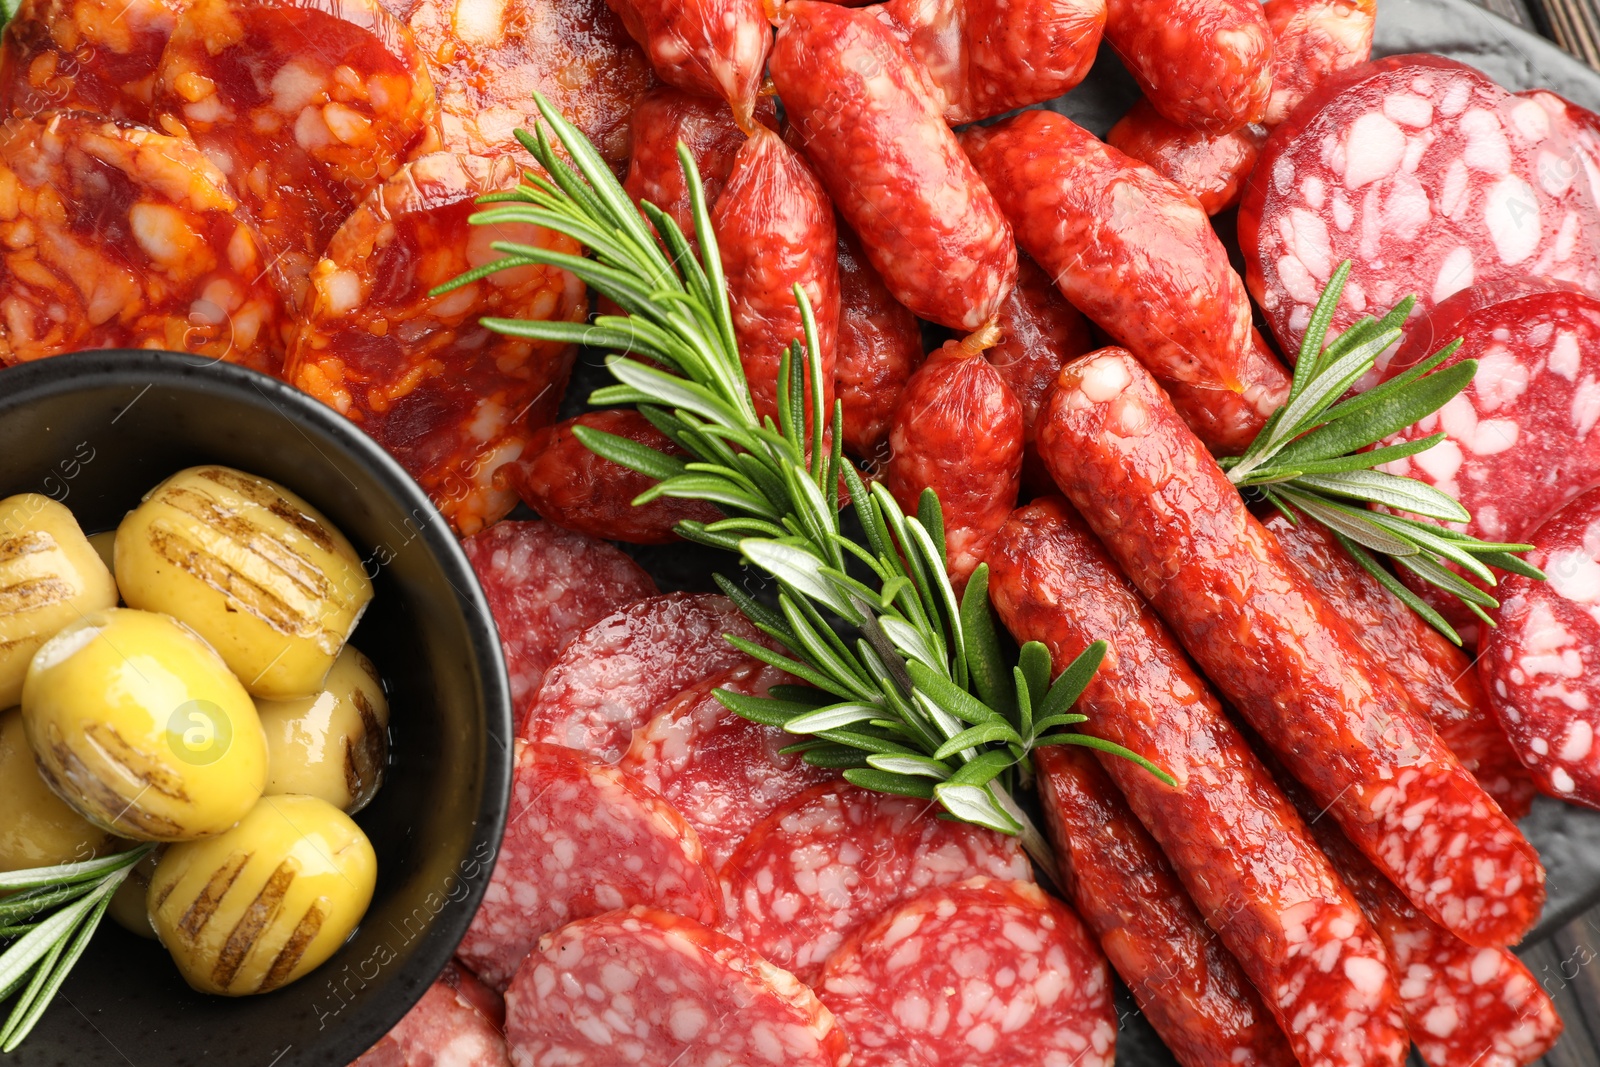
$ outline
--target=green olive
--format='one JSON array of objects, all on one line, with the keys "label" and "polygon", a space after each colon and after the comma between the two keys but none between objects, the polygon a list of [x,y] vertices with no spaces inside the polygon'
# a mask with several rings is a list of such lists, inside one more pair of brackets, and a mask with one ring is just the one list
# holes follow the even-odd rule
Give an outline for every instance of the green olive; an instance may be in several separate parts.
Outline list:
[{"label": "green olive", "polygon": [[267,795],[302,794],[318,797],[351,814],[365,807],[381,786],[388,755],[387,729],[390,711],[377,670],[368,658],[352,647],[346,645],[316,696],[280,701],[257,700],[256,705],[267,738],[269,757]]},{"label": "green olive", "polygon": [[160,853],[159,846],[157,851],[150,853],[133,868],[114,894],[108,906],[107,913],[118,925],[142,938],[155,939],[156,933],[149,914],[147,902],[148,890]]},{"label": "green olive", "polygon": [[305,501],[274,482],[228,468],[211,466],[182,470],[157,486],[119,525],[115,547],[115,571],[122,596],[129,606],[169,614],[191,627],[215,647],[253,697],[283,700],[315,694],[373,595],[371,583],[351,543]]},{"label": "green olive", "polygon": [[252,810],[266,783],[267,743],[251,699],[218,654],[195,633],[168,616],[124,607],[95,612],[51,638],[34,656],[24,687],[21,713],[42,773],[56,793],[92,822],[125,838],[176,841],[222,833]]},{"label": "green olive", "polygon": [[325,801],[307,796],[265,796],[237,826],[216,838],[171,846],[158,864],[150,887],[149,910],[158,936],[191,986],[201,992],[234,996],[268,992],[295,981],[327,960],[344,942],[363,918],[375,888],[376,858],[369,840],[349,817]]},{"label": "green olive", "polygon": [[66,507],[40,494],[22,494],[0,500],[0,709],[18,704],[30,659],[43,643],[64,626],[88,612],[116,605],[118,595],[110,574]]},{"label": "green olive", "polygon": [[112,836],[88,822],[53,793],[40,774],[27,739],[20,711],[14,708],[0,713],[0,872],[4,872],[83,861],[113,851]]}]

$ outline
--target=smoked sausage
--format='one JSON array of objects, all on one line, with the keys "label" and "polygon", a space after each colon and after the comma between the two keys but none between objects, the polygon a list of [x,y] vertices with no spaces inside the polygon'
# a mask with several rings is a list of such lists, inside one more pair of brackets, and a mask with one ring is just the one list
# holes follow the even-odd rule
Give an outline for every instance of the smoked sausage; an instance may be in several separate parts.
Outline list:
[{"label": "smoked sausage", "polygon": [[1264,117],[1272,86],[1273,37],[1258,0],[1107,0],[1106,38],[1157,110],[1178,125],[1223,135]]},{"label": "smoked sausage", "polygon": [[635,40],[643,46],[658,75],[669,84],[692,94],[722,98],[731,106],[740,128],[751,129],[757,96],[773,37],[760,0],[606,0]]},{"label": "smoked sausage", "polygon": [[892,413],[908,380],[924,359],[920,325],[914,315],[894,298],[863,253],[858,240],[841,222],[839,226],[840,321],[836,348],[836,395],[843,407],[843,442],[846,450],[866,460],[877,459],[886,445]]}]

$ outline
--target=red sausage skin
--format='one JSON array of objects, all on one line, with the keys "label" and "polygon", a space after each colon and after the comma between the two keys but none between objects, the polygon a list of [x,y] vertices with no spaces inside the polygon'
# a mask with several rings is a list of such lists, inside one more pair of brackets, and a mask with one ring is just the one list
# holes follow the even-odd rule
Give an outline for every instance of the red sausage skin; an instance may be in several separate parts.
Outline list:
[{"label": "red sausage skin", "polygon": [[1157,110],[1176,124],[1214,134],[1227,133],[1264,117],[1273,83],[1271,31],[1258,0],[1108,0],[1106,38]]}]

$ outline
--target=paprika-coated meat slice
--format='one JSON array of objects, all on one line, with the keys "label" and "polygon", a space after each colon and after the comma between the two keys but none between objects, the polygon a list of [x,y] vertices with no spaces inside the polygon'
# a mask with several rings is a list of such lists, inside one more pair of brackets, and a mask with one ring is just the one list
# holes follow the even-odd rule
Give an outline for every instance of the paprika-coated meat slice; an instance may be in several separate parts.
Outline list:
[{"label": "paprika-coated meat slice", "polygon": [[83,113],[52,113],[36,119],[11,118],[0,130],[0,182],[6,189],[7,209],[0,225],[0,365],[95,348],[157,348],[190,353],[206,361],[225,360],[275,374],[281,369],[284,311],[276,290],[262,275],[266,261],[222,173],[187,141]]},{"label": "paprika-coated meat slice", "polygon": [[772,41],[771,29],[760,0],[606,0],[635,40],[642,45],[657,74],[668,84],[697,95],[722,98],[731,106],[741,127],[752,128],[754,109]]},{"label": "paprika-coated meat slice", "polygon": [[1009,224],[946,124],[920,70],[889,28],[870,12],[812,0],[792,0],[782,8],[770,69],[790,122],[796,126],[807,153],[844,220],[859,239],[867,257],[896,299],[918,316],[958,330],[972,331],[993,320],[1016,275],[1016,253]]},{"label": "paprika-coated meat slice", "polygon": [[1017,840],[974,825],[938,819],[936,806],[927,801],[875,793],[842,782],[815,786],[760,822],[720,870],[727,929],[755,951],[806,980],[816,979],[825,963],[855,929],[920,890],[983,875],[1005,880],[1031,880],[1031,867]]},{"label": "paprika-coated meat slice", "polygon": [[1516,575],[1504,580],[1498,627],[1488,631],[1478,667],[1492,705],[1515,750],[1546,794],[1600,809],[1600,746],[1595,743],[1600,727],[1600,686],[1596,682],[1600,656],[1600,490],[1591,489],[1567,504],[1530,536],[1535,548],[1524,557],[1548,576],[1544,583]]},{"label": "paprika-coated meat slice", "polygon": [[1260,992],[1304,1066],[1349,1067],[1402,1063],[1408,1048],[1398,1000],[1378,937],[1318,849],[1294,810],[1168,630],[1123,576],[1080,517],[1059,497],[1046,497],[1017,510],[990,545],[991,597],[1005,626],[1019,642],[1042,641],[1050,651],[1054,670],[1061,671],[1098,639],[1108,642],[1107,656],[1080,699],[1078,710],[1090,717],[1082,730],[1135,751],[1175,778],[1172,788],[1130,761],[1107,757],[1104,768],[1165,853],[1195,904]]},{"label": "paprika-coated meat slice", "polygon": [[961,342],[949,341],[912,376],[892,415],[886,485],[906,514],[917,514],[921,495],[930,488],[937,493],[942,510],[946,547],[946,568],[959,592],[983,557],[986,544],[1016,504],[1020,486],[1024,446],[1023,408],[1000,374],[977,349],[976,334]]},{"label": "paprika-coated meat slice", "polygon": [[1194,195],[1208,215],[1216,215],[1236,205],[1268,134],[1260,124],[1248,124],[1228,134],[1215,135],[1177,124],[1161,115],[1147,100],[1140,100],[1108,133],[1105,140],[1112,147],[1145,164]]},{"label": "paprika-coated meat slice", "polygon": [[728,633],[760,644],[767,641],[727,598],[713,594],[672,593],[638,600],[601,617],[572,638],[549,668],[520,725],[519,736],[531,741],[560,744],[586,752],[606,762],[617,762],[627,752],[634,732],[646,724],[679,693],[748,662],[748,657],[724,640]]},{"label": "paprika-coated meat slice", "polygon": [[1424,718],[1428,719],[1441,739],[1512,819],[1519,819],[1529,812],[1535,791],[1531,777],[1519,761],[1493,711],[1471,659],[1362,568],[1326,528],[1308,519],[1293,523],[1281,514],[1273,514],[1262,522],[1290,558],[1349,625],[1362,645],[1392,673]]},{"label": "paprika-coated meat slice", "polygon": [[1365,315],[1380,316],[1409,294],[1417,297],[1417,316],[1467,287],[1532,276],[1570,282],[1600,296],[1600,207],[1590,175],[1576,162],[1576,130],[1554,97],[1515,97],[1474,69],[1438,56],[1395,56],[1360,65],[1324,81],[1270,137],[1240,203],[1239,232],[1250,287],[1283,351],[1296,353],[1316,302],[1334,270],[1347,258],[1354,266],[1331,323],[1334,336]]},{"label": "paprika-coated meat slice", "polygon": [[1376,20],[1376,0],[1266,0],[1263,11],[1273,36],[1272,90],[1263,123],[1269,130],[1282,123],[1307,95],[1329,77],[1370,59]]},{"label": "paprika-coated meat slice", "polygon": [[847,1041],[829,1011],[809,988],[729,937],[689,919],[655,908],[635,907],[570,924],[543,939],[509,990],[507,1034],[515,1067],[598,1067],[602,1064],[694,1065],[700,1067],[841,1067],[851,1062]]},{"label": "paprika-coated meat slice", "polygon": [[811,766],[798,755],[780,753],[798,739],[781,730],[746,720],[724,706],[713,693],[719,688],[746,696],[763,697],[773,685],[794,684],[794,678],[779,670],[751,660],[684,690],[634,733],[632,744],[618,766],[663,796],[697,830],[713,867],[721,867],[759,821],[810,787],[837,778],[835,772]]},{"label": "paprika-coated meat slice", "polygon": [[884,914],[853,936],[829,963],[817,990],[851,1043],[853,1067],[934,1067],[959,1063],[965,1067],[1111,1067],[1117,1026],[1105,960],[1071,910],[1033,885],[980,877],[922,892]]},{"label": "paprika-coated meat slice", "polygon": [[[499,1025],[473,1000],[473,995],[458,988],[465,981],[477,986],[477,981],[452,962],[407,1013],[385,1036],[354,1061],[350,1067],[450,1067],[470,1064],[474,1067],[510,1067],[506,1042]],[[483,990],[497,1000],[499,995]]]},{"label": "paprika-coated meat slice", "polygon": [[658,481],[605,459],[585,446],[573,431],[578,426],[619,436],[670,455],[682,456],[686,453],[635,409],[613,409],[589,412],[534,432],[520,457],[502,468],[506,485],[543,518],[565,528],[594,537],[639,544],[665,544],[679,539],[673,529],[679,521],[715,522],[724,516],[720,510],[706,502],[665,497],[636,507],[632,501]]},{"label": "paprika-coated meat slice", "polygon": [[536,431],[555,417],[575,354],[574,347],[503,335],[480,324],[483,316],[580,322],[588,312],[587,290],[574,274],[533,264],[499,271],[435,297],[432,288],[502,257],[490,246],[499,240],[578,255],[576,241],[525,222],[470,226],[479,196],[516,187],[521,172],[513,161],[437,152],[405,165],[346,219],[311,272],[305,307],[297,324],[285,378],[348,417],[395,456],[424,488],[457,532],[469,535],[509,514],[518,498],[498,474],[530,449]]},{"label": "paprika-coated meat slice", "polygon": [[1088,74],[1098,51],[1106,18],[1106,0],[1028,0],[1019,4],[1004,0],[890,0],[873,10],[893,29],[926,72],[943,106],[944,118],[952,125],[967,123],[1056,98],[1076,87]]},{"label": "paprika-coated meat slice", "polygon": [[302,300],[308,273],[348,215],[371,192],[396,174],[406,160],[439,147],[437,98],[423,58],[409,30],[373,0],[189,0],[161,57],[153,105],[163,129],[188,134],[228,177],[260,239],[275,281],[291,304]]},{"label": "paprika-coated meat slice", "polygon": [[1182,1067],[1296,1067],[1300,1063],[1238,963],[1208,927],[1162,853],[1090,753],[1062,745],[1035,752],[1039,794],[1066,895],[1138,1002],[1139,1008]]},{"label": "paprika-coated meat slice", "polygon": [[504,521],[463,540],[462,547],[482,587],[500,637],[510,679],[513,710],[520,712],[537,693],[547,671],[570,640],[599,620],[633,602],[658,593],[652,580],[635,562],[612,545],[539,521]]},{"label": "paprika-coated meat slice", "polygon": [[634,905],[658,906],[704,924],[716,924],[721,910],[715,877],[696,832],[663,798],[618,769],[563,746],[519,743],[507,822],[491,882],[456,954],[488,985],[503,992],[542,936],[576,920]]},{"label": "paprika-coated meat slice", "polygon": [[1273,35],[1257,0],[1107,0],[1106,39],[1158,112],[1179,125],[1217,134],[1227,133],[1264,117],[1273,83]]},{"label": "paprika-coated meat slice", "polygon": [[7,23],[0,49],[0,115],[34,116],[53,109],[88,111],[120,120],[153,125],[151,105],[156,69],[184,0],[24,0]]},{"label": "paprika-coated meat slice", "polygon": [[878,459],[887,443],[891,415],[907,382],[924,359],[920,325],[913,314],[895,299],[862,251],[858,239],[840,221],[838,257],[840,284],[840,315],[836,347],[835,394],[842,404],[843,441],[846,451],[868,460]]},{"label": "paprika-coated meat slice", "polygon": [[1127,575],[1221,692],[1361,848],[1418,906],[1466,941],[1489,947],[1515,943],[1536,920],[1544,899],[1543,870],[1532,847],[1418,715],[1392,675],[1362,647],[1349,627],[1248,511],[1224,472],[1182,423],[1155,381],[1128,353],[1110,348],[1070,364],[1063,372],[1039,432],[1040,453],[1056,481]]},{"label": "paprika-coated meat slice", "polygon": [[438,90],[444,148],[477,155],[524,154],[513,134],[518,127],[532,131],[540,117],[532,96],[537,91],[594,143],[601,155],[617,169],[626,164],[629,152],[628,116],[636,98],[657,81],[647,59],[604,0],[423,0],[412,5],[407,21]]}]

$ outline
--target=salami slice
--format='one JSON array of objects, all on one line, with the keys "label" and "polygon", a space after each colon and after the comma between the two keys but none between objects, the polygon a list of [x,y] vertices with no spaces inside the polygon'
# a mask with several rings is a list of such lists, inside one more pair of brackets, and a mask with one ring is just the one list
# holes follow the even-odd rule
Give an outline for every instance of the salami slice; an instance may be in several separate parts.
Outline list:
[{"label": "salami slice", "polygon": [[840,281],[840,314],[836,353],[836,394],[843,407],[843,439],[846,450],[865,459],[878,459],[887,443],[891,414],[906,384],[924,358],[920,326],[912,312],[896,301],[862,251],[856,238],[840,221],[838,257]]},{"label": "salami slice", "polygon": [[1364,64],[1325,81],[1272,133],[1241,202],[1239,233],[1249,284],[1284,352],[1297,352],[1314,304],[1333,271],[1347,258],[1354,266],[1333,321],[1334,335],[1366,314],[1380,315],[1407,295],[1416,295],[1418,315],[1466,287],[1530,276],[1568,281],[1600,296],[1600,214],[1595,187],[1575,158],[1574,130],[1563,113],[1551,113],[1538,98],[1516,98],[1470,67],[1436,56],[1396,56]]},{"label": "salami slice", "polygon": [[718,595],[675,593],[635,601],[592,623],[571,639],[547,671],[518,733],[528,740],[561,744],[586,752],[606,762],[616,762],[627,752],[633,735],[678,693],[747,662],[747,657],[723,639],[729,633],[753,641],[766,641],[728,599]]},{"label": "salami slice", "polygon": [[540,522],[502,522],[464,540],[462,546],[478,577],[498,629],[510,677],[513,709],[522,709],[533,696],[559,653],[574,636],[622,606],[657,593],[653,581],[639,566],[614,546]]},{"label": "salami slice", "polygon": [[1276,513],[1262,523],[1296,565],[1347,622],[1362,645],[1391,672],[1449,748],[1510,817],[1518,820],[1529,812],[1535,790],[1531,777],[1518,759],[1495,716],[1471,659],[1366,572],[1322,525],[1307,521],[1295,523]]},{"label": "salami slice", "polygon": [[634,905],[656,905],[702,923],[715,924],[720,913],[715,878],[696,832],[659,796],[629,776],[573,750],[555,745],[521,744],[513,774],[510,815],[490,885],[468,931],[457,950],[460,958],[489,986],[504,991],[541,936],[575,920]]},{"label": "salami slice", "polygon": [[656,82],[649,62],[604,0],[424,0],[411,6],[408,23],[438,91],[443,144],[448,150],[477,155],[522,154],[513,133],[518,127],[532,130],[539,119],[532,95],[539,91],[595,144],[601,155],[617,169],[627,162],[629,147],[628,116],[636,98]]},{"label": "salami slice", "polygon": [[281,368],[283,308],[275,290],[263,277],[265,262],[223,175],[187,141],[82,113],[53,113],[38,120],[13,118],[0,129],[0,177],[8,191],[8,210],[0,225],[5,251],[0,264],[0,363],[14,363],[91,348],[163,348],[241,364],[274,374]]},{"label": "salami slice", "polygon": [[529,449],[536,428],[554,419],[575,353],[572,347],[506,336],[479,325],[483,316],[580,321],[588,314],[585,286],[568,272],[534,265],[500,271],[438,297],[428,295],[435,286],[502,257],[490,247],[500,240],[578,253],[575,241],[528,224],[469,225],[478,196],[515,187],[520,175],[514,162],[438,152],[406,165],[344,221],[311,273],[305,309],[298,323],[286,372],[289,381],[343,413],[400,460],[458,532],[469,535],[507,515],[517,500],[495,475]]},{"label": "salami slice", "polygon": [[438,979],[447,984],[480,1015],[490,1023],[497,1033],[503,1034],[505,1021],[505,1007],[503,995],[487,986],[468,969],[457,960],[452,959]]},{"label": "salami slice", "polygon": [[983,875],[1016,882],[1031,879],[1031,867],[1017,840],[970,824],[939,820],[928,802],[869,792],[844,783],[816,785],[757,825],[721,870],[727,928],[759,954],[805,979],[814,978],[851,932],[921,889]]},{"label": "salami slice", "polygon": [[7,24],[0,52],[0,115],[36,116],[53,109],[87,111],[124,121],[154,125],[151,105],[156,67],[183,5],[182,0],[25,0]]},{"label": "salami slice", "polygon": [[770,28],[759,0],[605,0],[620,17],[630,34],[643,46],[658,75],[668,84],[697,95],[720,97],[731,105],[742,129],[754,126],[752,116],[772,40]]},{"label": "salami slice", "polygon": [[853,1067],[960,1064],[964,1067],[1111,1067],[1117,1027],[1106,963],[1073,913],[1033,885],[981,877],[919,893],[859,931],[829,962],[818,990],[851,1043]]},{"label": "salami slice", "polygon": [[712,865],[720,868],[758,822],[810,787],[834,779],[836,773],[811,766],[799,756],[780,752],[798,739],[791,734],[746,720],[726,708],[713,693],[720,688],[748,696],[765,696],[772,686],[795,682],[787,673],[752,660],[683,691],[634,734],[632,744],[618,766],[663,796],[698,831]]},{"label": "salami slice", "polygon": [[1263,123],[1269,129],[1281,124],[1306,96],[1329,77],[1370,59],[1376,19],[1376,0],[1267,0],[1263,11],[1274,38],[1272,89]]},{"label": "salami slice", "polygon": [[1211,932],[1160,850],[1090,754],[1059,746],[1037,752],[1040,797],[1056,853],[1065,892],[1140,1005],[1141,1011],[1183,1067],[1295,1067],[1299,1062],[1237,962]]},{"label": "salami slice", "polygon": [[1106,138],[1108,145],[1144,163],[1192,194],[1209,216],[1214,216],[1236,205],[1268,134],[1263,125],[1249,124],[1225,135],[1213,135],[1174,123],[1155,110],[1148,100],[1141,100],[1113,126]]},{"label": "salami slice", "polygon": [[1546,583],[1512,575],[1503,584],[1499,626],[1487,633],[1479,668],[1484,686],[1516,752],[1545,793],[1600,809],[1600,745],[1594,744],[1600,721],[1600,690],[1596,684],[1600,653],[1600,490],[1589,490],[1566,505],[1532,535],[1527,561],[1546,572]]},{"label": "salami slice", "polygon": [[1105,37],[1157,110],[1176,124],[1223,135],[1264,117],[1272,85],[1273,39],[1261,7],[1255,0],[1108,0]]},{"label": "salami slice", "polygon": [[411,1009],[383,1038],[354,1062],[350,1067],[445,1067],[449,1064],[471,1064],[475,1067],[510,1067],[506,1042],[495,1022],[481,1010],[469,994],[462,993],[458,987],[462,981],[477,982],[452,964]]},{"label": "salami slice", "polygon": [[542,940],[508,993],[508,1035],[515,1067],[622,1063],[703,1065],[707,1067],[843,1067],[851,1062],[848,1046],[833,1017],[811,990],[726,936],[683,917],[638,907],[574,923]]},{"label": "salami slice", "polygon": [[438,107],[426,64],[409,31],[372,0],[192,0],[184,9],[160,60],[153,109],[168,132],[187,133],[227,176],[258,234],[275,280],[288,300],[297,305],[304,294],[307,275],[341,224],[366,195],[392,177],[407,159],[438,147]]}]

